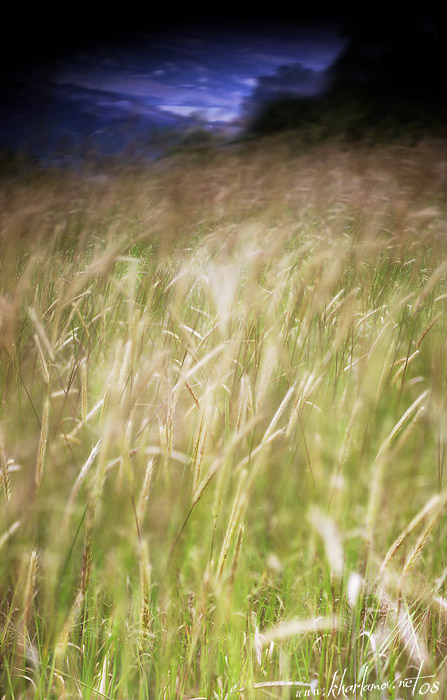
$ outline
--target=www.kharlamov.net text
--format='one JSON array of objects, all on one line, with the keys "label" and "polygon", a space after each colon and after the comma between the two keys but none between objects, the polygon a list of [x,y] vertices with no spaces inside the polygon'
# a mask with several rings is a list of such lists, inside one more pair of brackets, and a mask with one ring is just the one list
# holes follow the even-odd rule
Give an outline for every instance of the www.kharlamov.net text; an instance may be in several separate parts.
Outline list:
[{"label": "www.kharlamov.net text", "polygon": [[348,698],[350,693],[357,692],[361,697],[365,697],[371,691],[376,690],[389,691],[407,689],[411,690],[413,697],[421,697],[425,696],[429,697],[439,691],[439,682],[435,680],[435,676],[426,676],[422,675],[422,666],[421,664],[417,676],[380,682],[366,682],[366,674],[361,682],[353,683],[349,683],[346,678],[347,670],[346,668],[341,675],[337,670],[334,674],[329,689],[321,688],[317,686],[304,689],[302,688],[296,691],[295,697],[299,698],[314,697],[337,698]]}]

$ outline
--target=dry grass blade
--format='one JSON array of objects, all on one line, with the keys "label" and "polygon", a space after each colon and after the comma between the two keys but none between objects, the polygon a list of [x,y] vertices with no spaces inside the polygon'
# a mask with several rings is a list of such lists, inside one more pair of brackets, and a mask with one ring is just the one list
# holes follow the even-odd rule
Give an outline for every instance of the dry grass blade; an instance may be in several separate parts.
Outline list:
[{"label": "dry grass blade", "polygon": [[325,515],[318,507],[314,506],[309,513],[309,519],[312,525],[322,538],[325,546],[326,555],[329,563],[332,574],[338,577],[342,576],[344,568],[344,554],[341,539],[335,524],[332,519]]},{"label": "dry grass blade", "polygon": [[438,503],[433,513],[427,523],[426,526],[417,540],[414,546],[408,555],[402,572],[402,576],[406,576],[408,572],[416,563],[429,542],[442,513],[442,509],[447,500],[447,495],[445,492],[440,498]]},{"label": "dry grass blade", "polygon": [[286,639],[293,636],[333,629],[337,629],[339,625],[339,618],[329,617],[319,617],[312,619],[296,619],[282,623],[268,630],[262,631],[262,642],[264,646],[272,641]]},{"label": "dry grass blade", "polygon": [[179,378],[174,390],[178,391],[182,383],[186,382],[189,378],[194,376],[199,369],[201,369],[214,357],[225,347],[226,343],[223,342],[208,352],[202,359],[197,362],[184,374],[180,373]]},{"label": "dry grass blade", "polygon": [[410,613],[406,608],[406,604],[401,601],[398,603],[390,598],[383,589],[378,589],[377,593],[382,611],[394,621],[395,627],[391,632],[391,636],[396,634],[400,641],[407,655],[412,662],[419,664],[429,662],[429,655],[426,644],[422,638],[418,633],[417,629]]},{"label": "dry grass blade", "polygon": [[93,520],[94,513],[92,508],[90,507],[87,514],[85,529],[85,536],[80,578],[80,591],[83,597],[85,596],[91,578],[93,559],[92,542]]},{"label": "dry grass blade", "polygon": [[240,382],[240,391],[238,401],[238,409],[235,427],[238,432],[245,423],[247,419],[247,415],[253,417],[253,403],[251,390],[247,376],[242,376]]},{"label": "dry grass blade", "polygon": [[429,663],[429,656],[427,648],[423,640],[419,635],[409,612],[402,607],[397,614],[397,627],[399,636],[403,644],[405,650],[411,659],[417,663]]},{"label": "dry grass blade", "polygon": [[201,417],[198,431],[193,449],[193,456],[191,470],[192,468],[193,480],[193,494],[196,493],[201,475],[201,468],[203,460],[206,440],[208,432],[208,414],[204,413]]},{"label": "dry grass blade", "polygon": [[[103,408],[106,398],[104,397],[98,401],[98,402],[91,410],[87,415],[85,422],[79,422],[75,427],[65,438],[69,441],[77,441],[76,435],[83,427],[99,410]],[[107,396],[107,390],[106,393]]]},{"label": "dry grass blade", "polygon": [[442,315],[438,313],[435,317],[428,325],[424,330],[419,338],[416,343],[416,349],[417,351],[420,347],[420,346],[424,339],[432,328]]},{"label": "dry grass blade", "polygon": [[274,415],[262,439],[263,443],[267,441],[271,436],[281,416],[284,412],[289,401],[293,394],[295,390],[295,384],[293,384],[286,393],[282,401]]},{"label": "dry grass blade", "polygon": [[406,357],[400,359],[396,364],[401,363],[401,365],[394,375],[392,379],[392,384],[396,384],[400,377],[406,373],[408,368],[411,363],[419,354],[419,349],[416,349],[410,356]]},{"label": "dry grass blade", "polygon": [[260,443],[239,462],[234,469],[235,473],[237,473],[251,462],[254,465],[250,472],[248,486],[249,489],[251,489],[256,480],[261,463],[260,461],[257,468],[255,459],[260,453],[264,451],[266,447],[276,440],[279,437],[284,435],[284,429],[279,429],[271,434],[269,436],[266,440],[262,439]]},{"label": "dry grass blade", "polygon": [[[246,424],[242,430],[234,434],[224,451],[217,457],[209,468],[206,475],[199,484],[196,492],[194,495],[192,504],[188,511],[186,516],[178,533],[173,542],[168,559],[168,565],[170,564],[173,554],[191,515],[195,507],[202,497],[204,492],[207,488],[218,471],[236,446],[254,427],[260,418],[256,417]],[[241,466],[249,461],[250,457],[249,455],[238,465]],[[269,439],[271,440],[277,435],[275,434]],[[258,448],[264,447],[259,445]]]},{"label": "dry grass blade", "polygon": [[248,475],[245,469],[240,474],[239,481],[231,513],[229,518],[227,530],[224,538],[217,566],[217,580],[221,579],[224,567],[234,536],[236,529],[241,523],[247,502],[248,495],[247,490],[247,479]]},{"label": "dry grass blade", "polygon": [[82,358],[80,365],[81,394],[81,419],[83,424],[86,424],[87,420],[88,412],[88,389],[87,358]]},{"label": "dry grass blade", "polygon": [[54,353],[47,335],[43,326],[37,315],[36,311],[31,308],[28,309],[29,315],[36,329],[38,335],[43,344],[46,349],[51,361],[54,361]]},{"label": "dry grass blade", "polygon": [[71,633],[75,625],[82,608],[82,604],[84,600],[84,596],[81,590],[79,590],[68,614],[64,625],[59,637],[57,644],[55,646],[55,654],[57,659],[61,662],[65,659]]},{"label": "dry grass blade", "polygon": [[346,372],[350,370],[368,357],[372,355],[376,347],[389,329],[388,325],[385,323],[382,327],[379,332],[375,338],[368,351],[357,358],[344,367],[342,371]]},{"label": "dry grass blade", "polygon": [[391,546],[386,555],[381,566],[380,575],[388,565],[407,538],[417,527],[434,508],[438,508],[446,501],[446,494],[437,494],[430,499],[416,516],[411,521],[394,542]]},{"label": "dry grass blade", "polygon": [[233,586],[235,579],[237,571],[238,565],[242,544],[245,527],[243,523],[241,523],[238,530],[235,547],[230,578],[229,583],[230,589]]},{"label": "dry grass blade", "polygon": [[405,424],[411,419],[412,423],[408,424],[407,428],[415,422],[424,409],[423,402],[430,392],[427,389],[417,398],[405,412],[382,443],[378,451],[372,466],[372,476],[370,486],[370,491],[366,522],[367,526],[369,542],[371,543],[373,538],[373,533],[380,505],[382,493],[385,472],[387,451]]},{"label": "dry grass blade", "polygon": [[141,597],[141,605],[140,614],[142,638],[143,644],[149,630],[152,618],[150,597],[151,589],[151,581],[152,569],[150,561],[148,543],[144,541],[139,544],[139,566]]},{"label": "dry grass blade", "polygon": [[149,500],[150,493],[154,467],[154,459],[149,459],[145,472],[143,483],[140,494],[136,511],[137,515],[137,521],[140,525],[143,519],[147,504]]},{"label": "dry grass blade", "polygon": [[8,506],[11,496],[10,480],[9,476],[9,472],[5,449],[3,435],[0,429],[0,482],[2,486],[7,506]]},{"label": "dry grass blade", "polygon": [[[222,454],[218,456],[210,466],[206,474],[200,483],[199,483],[193,499],[193,506],[199,501],[210,482],[227,458],[237,444],[241,442],[246,435],[251,431],[260,420],[260,416],[257,416],[247,423],[239,432],[235,433]],[[250,455],[247,455],[234,470],[235,472],[241,467],[246,465],[250,459]],[[263,445],[260,445],[251,453],[252,457],[256,451],[260,449]]]},{"label": "dry grass blade", "polygon": [[296,393],[296,397],[291,409],[286,431],[286,436],[290,435],[304,404],[308,401],[310,396],[321,383],[321,377],[315,378],[313,374],[308,374],[306,373],[299,385]]},{"label": "dry grass blade", "polygon": [[50,404],[48,396],[44,402],[40,436],[37,457],[35,476],[35,481],[36,487],[39,487],[42,479],[48,435],[49,419],[49,412]]},{"label": "dry grass blade", "polygon": [[23,611],[18,630],[17,651],[19,655],[18,662],[22,668],[26,667],[29,672],[36,671],[40,663],[38,650],[31,640],[33,623],[33,612],[34,602],[36,595],[36,580],[38,564],[38,559],[37,550],[32,550],[27,568],[26,578],[23,596]]},{"label": "dry grass blade", "polygon": [[351,415],[339,453],[338,460],[333,473],[333,478],[340,473],[346,461],[348,453],[352,435],[357,418],[362,408],[362,401],[358,399],[354,404]]},{"label": "dry grass blade", "polygon": [[200,408],[200,404],[198,398],[190,385],[187,381],[185,381],[185,385],[193,400],[197,407]]},{"label": "dry grass blade", "polygon": [[356,605],[357,601],[362,590],[364,585],[364,581],[362,577],[356,572],[351,572],[349,576],[347,587],[347,595],[349,604],[353,609]]},{"label": "dry grass blade", "polygon": [[80,323],[89,342],[90,346],[93,346],[92,338],[91,337],[86,323],[85,322],[83,315],[82,315],[76,302],[73,301],[73,309]]},{"label": "dry grass blade", "polygon": [[16,520],[4,533],[0,538],[0,551],[2,548],[8,540],[15,532],[19,527],[20,526],[22,521],[20,520]]},{"label": "dry grass blade", "polygon": [[415,313],[420,309],[424,301],[427,297],[432,291],[435,287],[439,280],[446,274],[447,270],[447,260],[444,260],[439,266],[432,274],[419,296],[415,303],[414,308]]},{"label": "dry grass blade", "polygon": [[426,390],[417,398],[405,412],[382,443],[376,457],[377,462],[380,458],[389,447],[396,436],[407,420],[409,420],[418,409],[421,408],[421,405],[430,392]]},{"label": "dry grass blade", "polygon": [[80,471],[71,492],[68,502],[66,511],[68,515],[72,511],[73,504],[80,487],[84,480],[90,468],[98,454],[100,450],[102,442],[102,438],[100,438],[94,446],[91,451],[86,461]]},{"label": "dry grass blade", "polygon": [[24,632],[25,634],[29,624],[34,600],[36,592],[35,588],[38,559],[37,551],[33,550],[30,557],[26,582],[24,595],[23,612],[23,618]]},{"label": "dry grass blade", "polygon": [[107,698],[106,690],[108,677],[109,655],[110,654],[106,653],[97,679],[95,687],[92,689],[92,693],[90,697],[94,700],[103,698]]},{"label": "dry grass blade", "polygon": [[165,409],[165,420],[160,421],[159,432],[160,443],[166,464],[170,459],[172,455],[174,440],[174,415],[175,411],[173,394],[170,394],[166,402]]},{"label": "dry grass blade", "polygon": [[432,601],[432,603],[445,619],[447,619],[447,601],[446,599],[439,596],[433,596]]},{"label": "dry grass blade", "polygon": [[36,332],[33,337],[35,342],[38,354],[41,369],[44,381],[48,387],[50,383],[50,375],[48,367],[42,348],[39,338]]}]

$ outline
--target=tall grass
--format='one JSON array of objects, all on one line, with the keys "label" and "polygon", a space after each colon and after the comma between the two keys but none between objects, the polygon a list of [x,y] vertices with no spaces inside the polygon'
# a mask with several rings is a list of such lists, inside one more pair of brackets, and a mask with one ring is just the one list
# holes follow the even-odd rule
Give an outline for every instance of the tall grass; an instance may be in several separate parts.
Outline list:
[{"label": "tall grass", "polygon": [[[0,324],[1,365],[0,482],[1,698],[292,698],[299,692],[329,693],[334,677],[348,685],[362,684],[347,697],[410,697],[412,690],[398,684],[421,669],[439,684],[429,696],[442,698],[446,682],[446,487],[444,473],[447,433],[447,328],[446,163],[439,143],[347,149],[326,145],[299,156],[284,142],[268,142],[214,153],[181,155],[146,167],[111,168],[100,176],[94,172],[43,173],[3,183]],[[396,685],[383,696],[379,684]]]}]

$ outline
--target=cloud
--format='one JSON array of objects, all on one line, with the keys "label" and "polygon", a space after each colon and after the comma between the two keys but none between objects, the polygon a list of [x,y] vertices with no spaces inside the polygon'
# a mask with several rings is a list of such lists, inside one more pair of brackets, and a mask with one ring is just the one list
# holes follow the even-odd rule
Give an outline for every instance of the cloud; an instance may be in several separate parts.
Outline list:
[{"label": "cloud", "polygon": [[98,48],[89,54],[82,50],[60,69],[56,82],[115,94],[125,99],[141,100],[154,107],[170,108],[173,114],[176,108],[186,115],[188,109],[201,110],[212,120],[239,118],[244,100],[259,102],[284,91],[310,95],[318,89],[318,74],[330,64],[346,42],[338,36],[336,28],[317,26],[312,28],[251,26],[213,28],[192,27],[188,34],[171,32],[157,36],[142,32],[133,44]]},{"label": "cloud", "polygon": [[260,77],[256,82],[256,85],[250,96],[245,100],[244,109],[247,114],[255,112],[257,108],[268,102],[272,102],[287,97],[308,97],[318,95],[326,86],[326,77],[325,73],[313,70],[298,63],[290,65],[284,65],[279,67],[274,74]]},{"label": "cloud", "polygon": [[234,110],[230,110],[222,107],[203,107],[195,105],[160,105],[159,109],[166,112],[175,114],[184,117],[190,117],[195,115],[207,122],[232,122],[235,118],[235,114]]}]

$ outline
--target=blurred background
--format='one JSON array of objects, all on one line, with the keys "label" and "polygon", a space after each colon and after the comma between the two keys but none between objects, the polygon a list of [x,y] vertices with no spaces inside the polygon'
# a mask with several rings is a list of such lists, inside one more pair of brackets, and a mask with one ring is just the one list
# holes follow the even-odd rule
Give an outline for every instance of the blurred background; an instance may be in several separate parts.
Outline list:
[{"label": "blurred background", "polygon": [[123,8],[121,15],[93,18],[81,12],[67,21],[38,10],[4,24],[2,40],[0,82],[0,147],[4,160],[22,152],[43,163],[71,164],[88,156],[101,157],[116,155],[154,159],[173,148],[209,145],[300,128],[308,142],[341,135],[352,140],[373,132],[375,138],[396,138],[405,134],[415,138],[428,131],[442,135],[446,121],[445,53],[442,26],[436,15],[422,13],[391,15],[384,12],[366,16],[297,14],[245,15],[182,16],[169,9],[155,18]]}]

